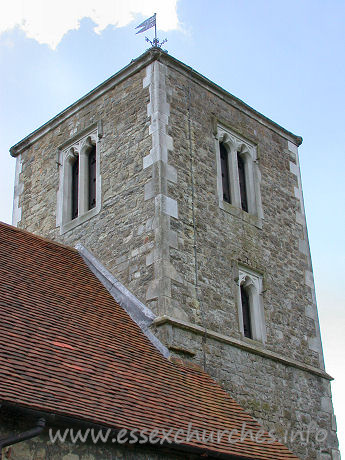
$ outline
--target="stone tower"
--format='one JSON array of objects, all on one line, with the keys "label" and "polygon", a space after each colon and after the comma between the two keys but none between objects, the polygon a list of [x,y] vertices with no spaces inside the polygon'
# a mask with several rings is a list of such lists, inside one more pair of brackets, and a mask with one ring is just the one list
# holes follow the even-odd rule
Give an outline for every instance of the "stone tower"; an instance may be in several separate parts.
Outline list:
[{"label": "stone tower", "polygon": [[331,377],[325,372],[303,202],[297,149],[303,140],[276,124],[189,67],[154,47],[13,147],[10,152],[17,160],[13,223],[27,230],[70,245],[82,243],[132,292],[157,315],[152,329],[172,353],[201,364],[267,429],[274,429],[282,441],[302,459],[339,459],[330,387]]}]

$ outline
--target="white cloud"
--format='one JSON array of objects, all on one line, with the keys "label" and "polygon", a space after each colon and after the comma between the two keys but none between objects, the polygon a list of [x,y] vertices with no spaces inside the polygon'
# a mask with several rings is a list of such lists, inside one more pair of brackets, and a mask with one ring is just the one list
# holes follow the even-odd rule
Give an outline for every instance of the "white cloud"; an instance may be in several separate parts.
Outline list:
[{"label": "white cloud", "polygon": [[178,0],[96,0],[51,0],[11,0],[7,2],[1,2],[0,13],[0,33],[18,27],[24,31],[28,38],[34,39],[41,44],[47,44],[54,50],[63,37],[68,31],[78,29],[82,18],[90,18],[96,25],[94,29],[96,33],[101,33],[107,26],[122,27],[128,25],[138,13],[142,15],[139,19],[139,23],[156,12],[158,29],[165,31],[177,29],[179,25],[176,8]]}]

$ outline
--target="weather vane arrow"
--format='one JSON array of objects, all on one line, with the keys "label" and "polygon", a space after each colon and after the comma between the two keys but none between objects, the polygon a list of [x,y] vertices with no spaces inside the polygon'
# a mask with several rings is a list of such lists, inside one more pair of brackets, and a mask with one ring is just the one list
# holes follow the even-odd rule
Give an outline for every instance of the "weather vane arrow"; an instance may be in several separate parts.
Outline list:
[{"label": "weather vane arrow", "polygon": [[157,33],[156,18],[157,14],[155,12],[155,14],[144,21],[139,25],[135,28],[137,29],[141,29],[136,32],[136,34],[137,34],[141,33],[153,27],[155,28],[155,36],[153,40],[152,42],[147,36],[146,38],[145,36],[146,41],[150,43],[152,47],[156,47],[161,48],[163,44],[167,42],[167,39],[165,39],[160,43],[159,39],[157,37]]}]

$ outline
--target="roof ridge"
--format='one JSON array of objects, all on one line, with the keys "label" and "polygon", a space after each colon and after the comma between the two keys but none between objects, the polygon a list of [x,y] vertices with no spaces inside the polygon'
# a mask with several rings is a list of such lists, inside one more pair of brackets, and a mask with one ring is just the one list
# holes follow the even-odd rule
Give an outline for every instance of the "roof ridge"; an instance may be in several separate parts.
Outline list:
[{"label": "roof ridge", "polygon": [[167,359],[170,355],[170,352],[163,344],[153,333],[150,329],[150,327],[156,317],[156,315],[144,304],[111,273],[93,254],[80,243],[78,242],[75,247],[87,266],[103,285],[115,300],[126,312],[131,318],[140,328],[144,334],[163,356]]},{"label": "roof ridge", "polygon": [[41,235],[36,234],[24,229],[15,226],[2,221],[0,221],[0,230],[2,226],[3,227],[10,229],[28,236],[42,241],[46,243],[61,247],[67,250],[70,250],[77,254],[79,254],[78,250],[77,249],[65,244],[59,242],[48,238]]}]

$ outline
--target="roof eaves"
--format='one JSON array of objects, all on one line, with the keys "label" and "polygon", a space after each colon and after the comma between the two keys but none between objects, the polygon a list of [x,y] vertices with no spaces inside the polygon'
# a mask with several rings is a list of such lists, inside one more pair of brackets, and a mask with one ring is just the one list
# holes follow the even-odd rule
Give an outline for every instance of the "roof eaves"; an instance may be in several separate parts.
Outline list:
[{"label": "roof eaves", "polygon": [[[120,427],[110,427],[109,425],[97,423],[82,417],[72,416],[57,412],[49,412],[32,407],[17,403],[9,402],[5,400],[0,400],[0,409],[4,408],[14,413],[31,418],[36,418],[43,417],[46,421],[48,426],[53,426],[57,428],[60,426],[68,427],[75,426],[81,429],[91,427],[101,430],[110,429],[114,435],[123,429]],[[166,449],[177,452],[187,452],[191,454],[198,454],[210,458],[215,458],[223,460],[255,460],[255,458],[250,456],[235,456],[231,454],[220,452],[201,446],[193,446],[182,443],[176,443],[169,441],[164,441],[166,442],[155,444],[138,444],[141,446],[159,450]]]}]

